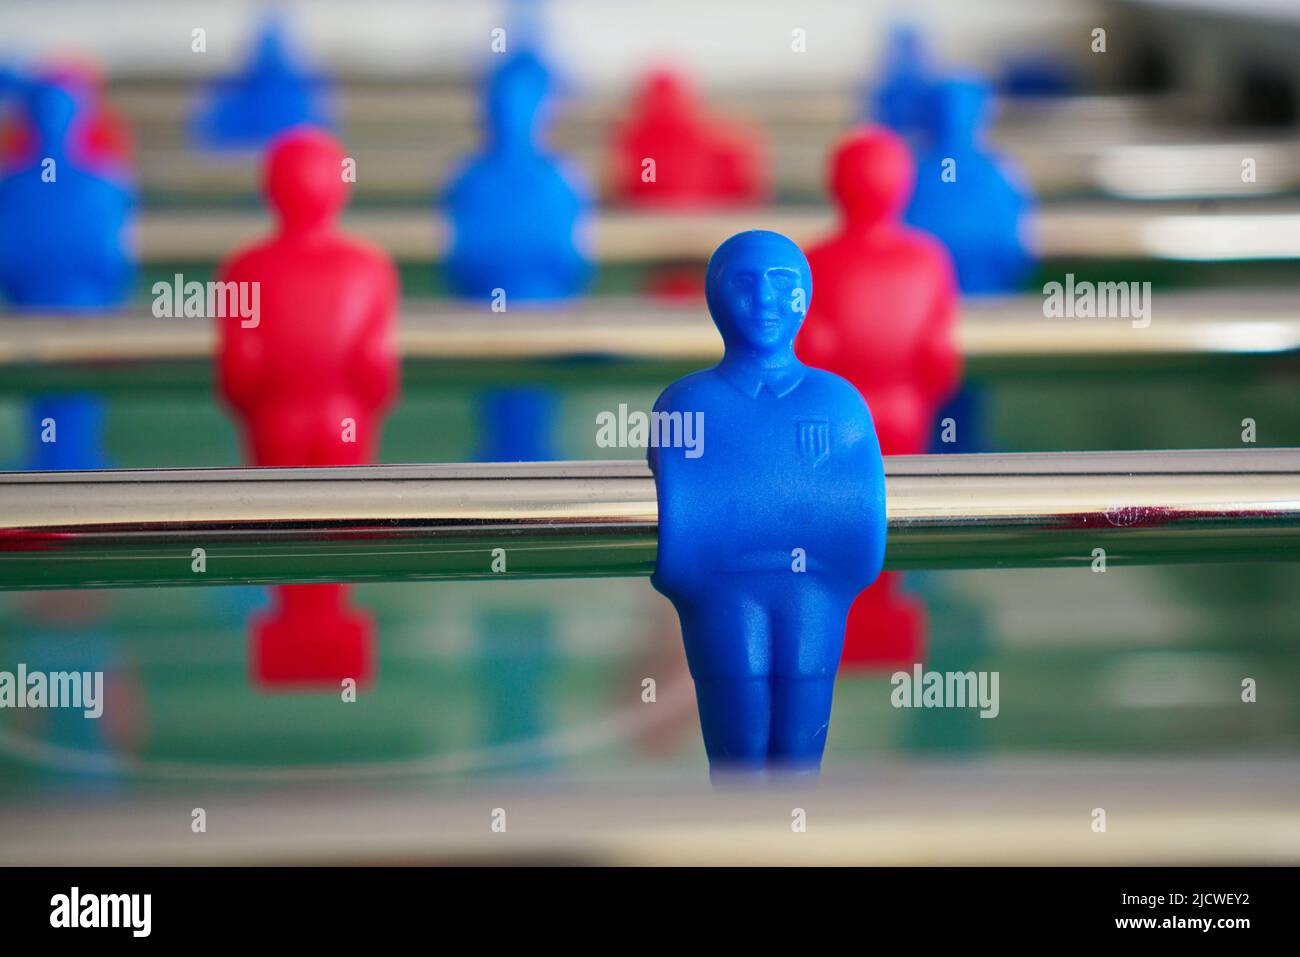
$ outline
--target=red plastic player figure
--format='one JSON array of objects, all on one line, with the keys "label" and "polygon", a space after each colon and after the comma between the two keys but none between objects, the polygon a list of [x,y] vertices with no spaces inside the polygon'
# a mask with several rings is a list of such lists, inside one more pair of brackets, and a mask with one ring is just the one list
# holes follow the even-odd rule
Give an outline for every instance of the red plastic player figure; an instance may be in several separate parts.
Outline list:
[{"label": "red plastic player figure", "polygon": [[694,208],[759,203],[767,197],[764,149],[755,133],[728,124],[709,114],[683,78],[667,70],[651,74],[638,96],[631,120],[617,130],[613,143],[612,195],[619,200],[645,206]]},{"label": "red plastic player figure", "polygon": [[[279,220],[279,230],[269,239],[235,253],[221,268],[220,282],[235,283],[241,304],[256,304],[219,320],[219,389],[241,418],[250,455],[258,466],[359,465],[373,459],[383,413],[397,393],[399,366],[393,342],[399,286],[396,270],[384,251],[341,233],[335,222],[347,199],[344,153],[334,139],[320,131],[303,128],[283,134],[270,146],[263,189]],[[335,684],[344,677],[366,682],[374,670],[370,617],[347,607],[345,586],[334,583],[278,587],[274,612],[256,622],[253,643],[254,673],[265,684]]]},{"label": "red plastic player figure", "polygon": [[[815,294],[796,345],[801,360],[838,374],[852,382],[868,401],[884,455],[925,453],[937,410],[960,382],[961,360],[954,338],[957,298],[955,274],[947,252],[934,237],[899,222],[914,185],[914,164],[902,138],[876,126],[851,132],[833,151],[829,184],[842,211],[841,231],[808,251]],[[899,590],[899,574],[886,572],[857,598],[849,615],[843,661],[847,666],[911,666],[924,656],[925,607]]]}]

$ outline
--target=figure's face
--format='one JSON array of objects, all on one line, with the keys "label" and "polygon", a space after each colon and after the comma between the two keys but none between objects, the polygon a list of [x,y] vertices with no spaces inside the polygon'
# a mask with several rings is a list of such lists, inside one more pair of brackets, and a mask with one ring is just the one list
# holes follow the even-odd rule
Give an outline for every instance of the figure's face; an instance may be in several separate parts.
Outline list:
[{"label": "figure's face", "polygon": [[740,262],[725,272],[720,290],[723,316],[718,316],[725,338],[734,338],[763,355],[788,348],[793,341],[806,311],[808,295],[798,269],[778,265],[760,269]]}]

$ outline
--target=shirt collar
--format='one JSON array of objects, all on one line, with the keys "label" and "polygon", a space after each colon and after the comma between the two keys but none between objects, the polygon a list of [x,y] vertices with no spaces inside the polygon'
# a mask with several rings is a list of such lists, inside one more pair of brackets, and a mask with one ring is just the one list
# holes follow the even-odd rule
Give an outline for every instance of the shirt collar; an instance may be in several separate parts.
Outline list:
[{"label": "shirt collar", "polygon": [[808,370],[802,363],[795,361],[777,368],[763,368],[753,363],[728,363],[724,361],[718,368],[722,375],[731,385],[752,398],[758,398],[764,389],[777,398],[783,398],[799,385]]}]

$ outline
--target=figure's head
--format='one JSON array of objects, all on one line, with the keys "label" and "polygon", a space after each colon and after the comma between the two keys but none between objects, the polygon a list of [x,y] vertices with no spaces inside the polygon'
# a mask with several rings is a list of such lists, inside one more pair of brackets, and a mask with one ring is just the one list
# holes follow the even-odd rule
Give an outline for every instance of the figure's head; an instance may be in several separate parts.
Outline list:
[{"label": "figure's head", "polygon": [[729,351],[736,348],[763,356],[789,351],[811,301],[812,279],[808,261],[801,249],[789,238],[773,231],[753,230],[736,234],[721,244],[709,261],[706,278],[706,296],[708,307]]},{"label": "figure's head", "polygon": [[310,127],[298,127],[281,134],[269,145],[264,176],[264,187],[267,198],[276,211],[282,223],[289,227],[304,228],[326,224],[336,219],[347,200],[347,183],[344,178],[344,152],[335,139],[323,131]]},{"label": "figure's head", "polygon": [[977,77],[961,77],[938,82],[931,91],[929,109],[937,142],[962,143],[972,141],[978,138],[989,121],[989,92],[987,84]]},{"label": "figure's head", "polygon": [[252,50],[249,65],[250,72],[257,74],[277,74],[291,70],[293,65],[293,60],[287,39],[285,25],[279,16],[272,15],[263,22]]},{"label": "figure's head", "polygon": [[494,145],[507,148],[516,148],[533,144],[540,112],[550,89],[550,77],[547,68],[534,53],[526,50],[512,55],[489,76],[486,102],[487,122],[491,130]]},{"label": "figure's head", "polygon": [[829,172],[830,188],[849,223],[865,224],[898,219],[911,197],[915,181],[914,163],[909,150],[902,138],[882,127],[856,129],[844,137],[833,151]]},{"label": "figure's head", "polygon": [[694,110],[696,99],[694,90],[689,82],[681,72],[665,67],[654,69],[645,79],[640,90],[638,108],[639,112],[680,114]]},{"label": "figure's head", "polygon": [[912,23],[896,23],[890,28],[886,42],[885,57],[887,72],[894,73],[918,73],[924,68],[925,48],[921,31]]},{"label": "figure's head", "polygon": [[76,90],[60,83],[44,80],[37,80],[28,87],[26,94],[26,109],[40,149],[44,155],[58,154],[66,150],[70,130],[84,104],[78,97]]}]

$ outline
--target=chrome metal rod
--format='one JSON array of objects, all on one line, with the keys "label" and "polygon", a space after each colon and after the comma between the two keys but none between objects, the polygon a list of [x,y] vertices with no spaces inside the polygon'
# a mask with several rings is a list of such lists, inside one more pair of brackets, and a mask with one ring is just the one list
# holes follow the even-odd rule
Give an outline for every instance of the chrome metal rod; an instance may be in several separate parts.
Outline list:
[{"label": "chrome metal rod", "polygon": [[[1297,143],[1293,137],[1250,137],[1198,143],[1187,130],[1170,130],[1171,143],[1080,143],[1072,130],[1055,136],[1041,128],[1031,135],[995,135],[993,143],[1010,151],[1039,197],[1097,192],[1127,199],[1182,199],[1260,197],[1292,191],[1300,180],[1296,167]],[[477,135],[466,128],[461,139],[431,128],[422,143],[413,142],[409,128],[401,130],[399,138],[387,137],[385,129],[367,123],[373,136],[363,149],[369,171],[355,186],[358,201],[367,198],[421,202],[437,194],[463,161]],[[189,209],[199,209],[213,197],[234,199],[257,196],[260,184],[260,157],[253,153],[242,162],[231,162],[231,156],[207,157],[182,144],[167,143],[142,151],[138,159],[139,178],[145,193],[189,200]],[[827,156],[838,122],[821,127],[782,125],[772,144],[772,166],[778,195],[817,197],[824,194]],[[608,159],[604,143],[590,142],[565,151],[573,162],[585,171],[590,182],[600,182]],[[1258,160],[1258,179],[1248,184],[1222,174],[1226,166],[1238,167],[1246,155]],[[363,138],[355,133],[348,140],[355,144]],[[1093,127],[1085,122],[1074,129]]]},{"label": "chrome metal rod", "polygon": [[[1119,318],[1045,318],[1043,297],[1036,295],[974,300],[964,303],[956,337],[966,359],[976,365],[1041,364],[1138,362],[1147,365],[1170,362],[1300,354],[1300,297],[1278,293],[1222,294],[1161,293],[1148,322]],[[444,300],[407,301],[398,331],[398,348],[407,361],[450,363],[566,360],[581,357],[598,357],[617,361],[714,362],[721,356],[721,340],[701,305],[662,305],[631,297],[592,298],[557,310],[523,310],[487,317],[482,309]],[[0,317],[0,367],[27,367],[34,373],[52,367],[88,366],[87,372],[136,380],[141,367],[210,361],[216,338],[211,321],[200,319],[167,319],[150,317],[147,302],[131,310],[87,319],[49,315]]]},{"label": "chrome metal rod", "polygon": [[[654,481],[641,461],[381,466],[323,469],[222,469],[0,474],[0,589],[346,581],[634,576],[651,573],[656,555],[657,515]],[[895,569],[1084,565],[1093,562],[1100,547],[1108,564],[1300,561],[1300,449],[1255,450],[893,457],[887,460],[888,538],[886,566]]]},{"label": "chrome metal rod", "polygon": [[[1073,259],[1124,258],[1183,261],[1300,259],[1300,205],[1292,201],[1243,201],[1226,202],[1220,211],[1202,212],[1195,204],[1061,203],[1041,208],[1029,224],[1031,242],[1040,257]],[[604,210],[591,223],[590,245],[596,260],[613,263],[686,259],[704,261],[721,242],[734,233],[751,228],[775,229],[802,244],[813,241],[835,228],[835,214],[824,205],[729,212],[655,214]],[[159,209],[141,215],[134,233],[140,257],[151,262],[214,260],[267,232],[270,222],[265,212],[182,210]],[[448,245],[449,228],[432,210],[357,210],[344,215],[348,228],[382,247],[398,259],[423,261],[441,257]]]}]

